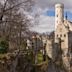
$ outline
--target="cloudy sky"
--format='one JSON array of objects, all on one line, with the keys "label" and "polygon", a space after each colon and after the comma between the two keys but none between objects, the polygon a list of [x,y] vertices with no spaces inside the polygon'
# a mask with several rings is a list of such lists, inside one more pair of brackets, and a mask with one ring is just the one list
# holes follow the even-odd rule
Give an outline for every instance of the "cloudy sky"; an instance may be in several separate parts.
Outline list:
[{"label": "cloudy sky", "polygon": [[64,5],[64,16],[65,16],[67,12],[68,20],[72,21],[72,0],[36,0],[36,6],[34,8],[34,13],[37,13],[41,16],[37,18],[39,19],[38,20],[39,24],[34,26],[32,29],[33,30],[41,33],[44,32],[50,32],[54,30],[54,26],[55,18],[54,19],[55,13],[55,7],[54,9],[55,4],[59,3],[63,3]]}]

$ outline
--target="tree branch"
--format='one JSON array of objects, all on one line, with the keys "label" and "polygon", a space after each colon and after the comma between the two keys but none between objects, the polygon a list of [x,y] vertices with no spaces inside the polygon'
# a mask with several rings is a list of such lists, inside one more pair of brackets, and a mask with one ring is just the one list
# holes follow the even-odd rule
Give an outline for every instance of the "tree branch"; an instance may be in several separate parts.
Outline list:
[{"label": "tree branch", "polygon": [[6,0],[4,4],[4,6],[2,10],[2,14],[0,18],[1,22],[2,20],[5,9],[6,5],[8,0]]}]

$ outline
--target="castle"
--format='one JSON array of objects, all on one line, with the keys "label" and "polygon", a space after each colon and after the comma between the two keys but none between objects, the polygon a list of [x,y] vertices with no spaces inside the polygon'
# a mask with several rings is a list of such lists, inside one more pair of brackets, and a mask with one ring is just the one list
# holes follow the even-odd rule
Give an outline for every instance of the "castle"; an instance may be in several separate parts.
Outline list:
[{"label": "castle", "polygon": [[[63,4],[57,4],[55,5],[55,43],[58,43],[59,44],[59,42],[60,42],[60,46],[62,50],[62,59],[63,59],[64,64],[66,64],[66,67],[70,68],[71,67],[71,55],[72,55],[72,22],[71,22],[67,20],[67,16],[66,16],[66,19],[64,19],[64,5]],[[59,41],[60,40],[60,41]]]},{"label": "castle", "polygon": [[[56,4],[55,7],[55,30],[54,35],[55,35],[53,43],[50,44],[54,44],[52,46],[54,47],[50,47],[48,45],[48,49],[46,48],[48,50],[50,51],[50,48],[51,48],[51,52],[48,53],[51,53],[51,57],[55,59],[60,59],[61,56],[62,59],[64,64],[69,71],[70,71],[72,64],[71,62],[72,58],[72,22],[71,22],[67,20],[67,14],[65,19],[64,17],[64,5],[62,4]],[[59,50],[63,51],[60,53]],[[52,40],[50,41],[52,42]]]}]

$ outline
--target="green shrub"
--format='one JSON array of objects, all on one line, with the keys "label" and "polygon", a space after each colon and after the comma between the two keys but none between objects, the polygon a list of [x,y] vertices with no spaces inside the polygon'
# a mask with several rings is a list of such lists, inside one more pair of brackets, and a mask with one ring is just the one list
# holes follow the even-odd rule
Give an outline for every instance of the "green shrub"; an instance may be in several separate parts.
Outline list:
[{"label": "green shrub", "polygon": [[7,53],[7,52],[9,45],[7,41],[1,41],[0,44],[0,53]]},{"label": "green shrub", "polygon": [[43,61],[43,56],[41,52],[38,52],[37,57],[37,59],[38,63],[44,62]]}]

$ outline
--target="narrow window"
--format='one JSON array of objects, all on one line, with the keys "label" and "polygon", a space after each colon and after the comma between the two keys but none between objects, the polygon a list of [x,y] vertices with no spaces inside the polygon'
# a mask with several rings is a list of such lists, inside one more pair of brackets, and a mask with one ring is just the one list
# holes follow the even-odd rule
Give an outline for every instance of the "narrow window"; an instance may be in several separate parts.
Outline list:
[{"label": "narrow window", "polygon": [[58,33],[57,36],[58,38]]},{"label": "narrow window", "polygon": [[57,16],[58,18],[58,13]]},{"label": "narrow window", "polygon": [[65,37],[66,37],[65,33],[64,36]]},{"label": "narrow window", "polygon": [[59,36],[62,37],[62,34]]}]

